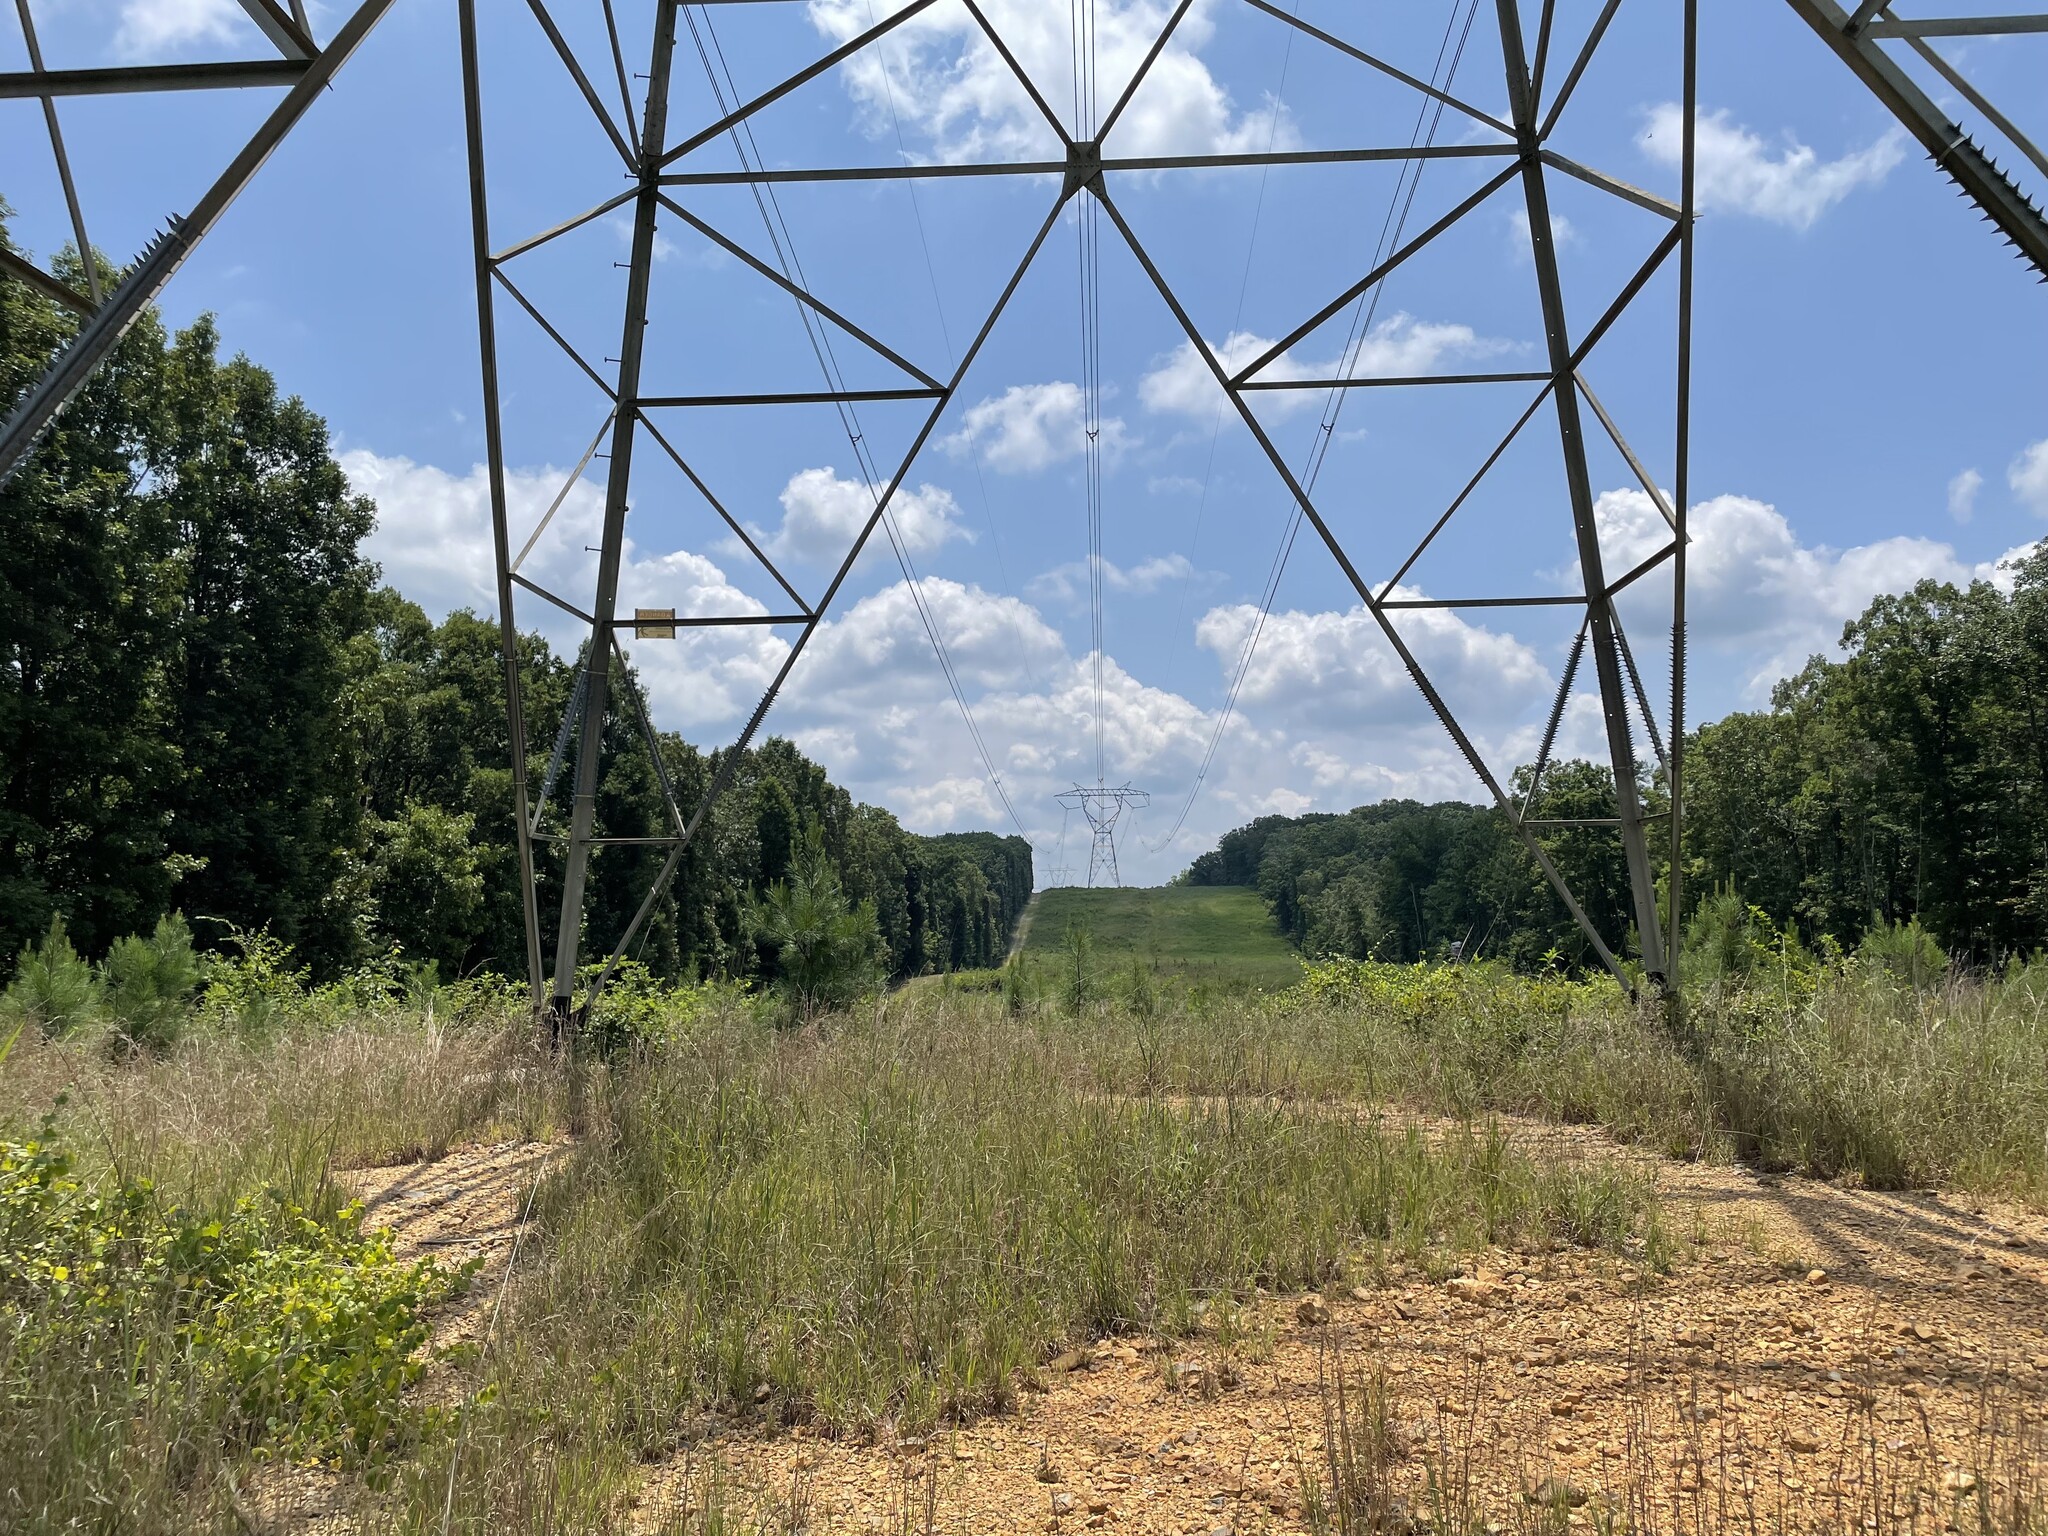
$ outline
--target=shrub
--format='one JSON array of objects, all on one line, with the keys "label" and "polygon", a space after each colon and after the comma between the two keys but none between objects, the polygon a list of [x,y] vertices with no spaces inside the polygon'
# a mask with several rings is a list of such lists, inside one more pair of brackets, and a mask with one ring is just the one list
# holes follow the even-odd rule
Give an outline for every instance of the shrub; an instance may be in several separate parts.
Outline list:
[{"label": "shrub", "polygon": [[210,964],[207,984],[201,1000],[203,1009],[218,1022],[246,1035],[261,1035],[280,1024],[287,1015],[306,1001],[310,968],[290,968],[291,947],[265,930],[249,931],[229,923],[225,943],[236,952]]},{"label": "shrub", "polygon": [[[421,1374],[427,1309],[467,1277],[424,1262],[400,1263],[385,1232],[364,1232],[359,1204],[323,1224],[281,1197],[241,1201],[224,1218],[207,1220],[162,1203],[148,1181],[84,1181],[45,1121],[44,1140],[0,1143],[0,1309],[10,1320],[0,1357],[0,1436],[30,1461],[60,1463],[94,1441],[116,1448],[135,1422],[171,1411],[210,1430],[213,1451],[231,1447],[363,1463],[419,1425],[402,1394]],[[73,1476],[89,1483],[92,1473],[73,1462]]]},{"label": "shrub", "polygon": [[25,946],[18,956],[16,974],[5,994],[9,1009],[50,1037],[64,1034],[93,1018],[99,998],[99,985],[90,966],[79,957],[70,943],[62,916],[53,916],[44,938],[34,947]]},{"label": "shrub", "polygon": [[752,916],[758,938],[774,948],[777,958],[776,989],[788,1000],[795,1018],[806,1023],[826,1012],[846,1006],[882,981],[881,938],[872,902],[851,905],[824,850],[821,832],[812,827],[786,881],[776,882]]},{"label": "shrub", "polygon": [[1905,923],[1874,922],[1856,949],[1858,959],[1871,967],[1884,970],[1917,989],[1928,987],[1944,978],[1949,970],[1950,957],[1937,941],[1921,926],[1917,914]]},{"label": "shrub", "polygon": [[98,970],[106,1011],[130,1048],[162,1051],[176,1045],[192,1015],[192,1000],[202,975],[202,965],[194,950],[191,931],[181,914],[173,913],[160,919],[150,937],[130,936],[116,940]]}]

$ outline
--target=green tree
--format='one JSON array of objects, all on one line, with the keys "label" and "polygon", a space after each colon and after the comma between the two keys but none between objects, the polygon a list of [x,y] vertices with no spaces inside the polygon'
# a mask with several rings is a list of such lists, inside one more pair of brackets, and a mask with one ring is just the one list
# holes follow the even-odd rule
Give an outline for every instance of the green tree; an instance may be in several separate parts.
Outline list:
[{"label": "green tree", "polygon": [[164,362],[170,427],[147,457],[168,511],[182,530],[177,656],[168,681],[168,732],[180,744],[184,766],[171,806],[173,850],[206,862],[185,883],[188,906],[251,928],[265,925],[321,970],[352,960],[361,944],[361,915],[336,899],[350,851],[360,837],[359,764],[340,712],[347,642],[366,624],[374,570],[356,552],[373,523],[373,505],[353,495],[329,451],[325,424],[296,398],[280,399],[273,378],[244,357],[221,363],[213,322],[205,317],[177,337]]},{"label": "green tree", "polygon": [[787,879],[773,885],[755,910],[755,925],[762,940],[775,954],[775,988],[787,999],[795,1019],[806,1022],[835,1009],[844,1008],[881,981],[880,938],[872,906],[848,902],[837,872],[825,855],[822,832],[814,828],[808,833]]},{"label": "green tree", "polygon": [[[145,314],[89,380],[0,494],[0,876],[0,955],[35,939],[61,911],[73,940],[95,954],[116,936],[147,926],[170,901],[179,865],[168,860],[175,789],[185,772],[165,681],[176,667],[176,618],[183,579],[176,516],[152,480],[151,446],[164,434],[166,387],[165,333],[154,314]],[[76,330],[76,318],[19,282],[0,279],[0,402],[17,399]],[[58,275],[85,282],[75,252],[58,259]],[[14,250],[0,221],[0,248]]]},{"label": "green tree", "polygon": [[483,909],[484,881],[473,836],[475,818],[467,812],[454,812],[409,801],[396,818],[370,822],[366,860],[367,884],[377,933],[401,945],[405,954],[415,960],[435,962],[444,976],[459,974],[477,946]]}]

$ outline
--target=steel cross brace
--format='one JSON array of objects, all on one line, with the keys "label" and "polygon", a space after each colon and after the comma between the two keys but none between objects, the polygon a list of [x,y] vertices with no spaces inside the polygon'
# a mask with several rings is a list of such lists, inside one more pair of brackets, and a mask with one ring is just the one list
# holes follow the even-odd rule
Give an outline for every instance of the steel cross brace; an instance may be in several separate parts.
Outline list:
[{"label": "steel cross brace", "polygon": [[[1690,202],[1674,204],[1550,151],[1545,142],[1619,3],[1609,0],[1538,121],[1540,89],[1521,57],[1519,19],[1511,0],[1498,0],[1514,121],[1501,121],[1257,0],[1254,7],[1512,137],[1514,142],[1120,158],[1106,139],[1192,4],[1180,0],[1095,136],[1079,141],[1066,129],[977,4],[967,9],[1060,142],[1061,160],[699,171],[681,161],[920,12],[931,0],[917,0],[706,126],[670,143],[665,116],[678,0],[660,0],[642,124],[614,123],[572,56],[562,60],[614,142],[632,149],[635,186],[554,227],[490,254],[480,140],[472,143],[480,329],[489,338],[496,292],[504,291],[576,361],[606,399],[611,451],[596,597],[587,612],[517,573],[540,528],[513,561],[506,536],[496,540],[511,709],[520,708],[510,666],[514,588],[531,591],[591,626],[575,720],[575,789],[568,833],[543,835],[521,814],[523,868],[535,840],[566,843],[564,883],[547,1004],[559,1021],[585,1011],[643,926],[751,741],[1071,198],[1097,198],[1441,721],[1601,959],[1629,986],[1619,959],[1534,835],[1547,822],[1524,819],[1393,624],[1389,612],[1405,607],[1568,603],[1586,612],[1564,692],[1590,644],[1608,722],[1618,815],[1594,820],[1617,829],[1626,843],[1637,928],[1653,985],[1666,984],[1664,928],[1655,906],[1627,712],[1632,700],[1649,721],[1647,699],[1613,618],[1613,594],[1682,551],[1683,507],[1671,508],[1579,372],[1589,352],[1675,248],[1690,271]],[[1542,388],[1500,446],[1383,590],[1375,594],[1251,411],[1247,396],[1280,383],[1254,378],[1288,343],[1229,377],[1115,203],[1105,178],[1123,171],[1489,157],[1507,162],[1483,187],[1293,333],[1296,340],[1423,250],[1438,234],[1517,180],[1540,240],[1538,270],[1551,356],[1542,372],[1460,376],[1456,382],[1541,382]],[[596,836],[594,806],[607,686],[617,631],[617,579],[630,497],[633,440],[643,427],[742,539],[747,534],[646,413],[709,403],[849,402],[875,396],[930,398],[933,407],[820,598],[810,603],[762,556],[798,611],[787,615],[679,617],[675,623],[790,622],[802,627],[713,779],[687,818],[669,800],[674,832],[651,839]],[[903,357],[690,211],[670,190],[697,186],[1016,175],[1062,178],[1051,207],[958,363],[943,380]],[[782,395],[641,397],[638,383],[657,208],[682,219],[770,282],[914,378],[919,388],[862,392],[838,387]],[[1548,397],[1552,400],[1566,454],[1585,591],[1575,598],[1394,599],[1392,589]],[[631,201],[636,207],[620,366],[614,383],[578,356],[503,270],[514,258]],[[1674,226],[1610,306],[1574,344],[1564,323],[1547,215],[1546,168],[1673,219]],[[1583,396],[1675,529],[1673,544],[1609,584],[1594,536],[1578,401]],[[580,1003],[576,995],[588,861],[594,849],[621,841],[669,848],[668,856]],[[528,899],[528,961],[540,1002],[539,917]],[[1319,381],[1340,388],[1455,382],[1434,376],[1412,381],[1350,378]],[[502,522],[503,443],[492,440],[494,522]],[[473,17],[464,28],[466,78],[474,79]],[[559,38],[541,0],[527,2],[552,42]],[[484,388],[495,402],[498,380],[487,339]],[[654,751],[659,745],[636,697],[633,710]],[[1671,735],[1678,738],[1680,698],[1675,679]],[[523,745],[515,745],[515,776],[525,785]],[[1673,645],[1682,676],[1682,633]],[[1689,104],[1692,35],[1687,31]]]},{"label": "steel cross brace", "polygon": [[1938,36],[1985,36],[2048,31],[2048,12],[1917,21],[1889,18],[1887,0],[1864,0],[1850,13],[1832,0],[1787,0],[1793,8],[1921,145],[2011,244],[2048,282],[2048,216],[1980,144],[1932,99],[1879,44],[1885,39],[1900,39],[1991,122],[2044,176],[2048,176],[2048,156],[1926,40]]},{"label": "steel cross brace", "polygon": [[[184,66],[53,73],[42,69],[27,0],[16,2],[35,68],[25,74],[0,75],[0,95],[42,96],[52,143],[93,293],[87,299],[90,312],[78,332],[15,406],[0,429],[0,485],[4,485],[66,404],[170,280],[389,9],[392,0],[362,0],[324,49],[315,49],[298,18],[268,0],[242,0],[286,57],[249,64]],[[140,91],[281,83],[288,80],[291,88],[221,175],[183,218],[173,217],[103,300],[56,118],[53,97],[83,89]],[[95,77],[89,87],[81,87],[77,75]],[[8,263],[10,275],[24,276]]]}]

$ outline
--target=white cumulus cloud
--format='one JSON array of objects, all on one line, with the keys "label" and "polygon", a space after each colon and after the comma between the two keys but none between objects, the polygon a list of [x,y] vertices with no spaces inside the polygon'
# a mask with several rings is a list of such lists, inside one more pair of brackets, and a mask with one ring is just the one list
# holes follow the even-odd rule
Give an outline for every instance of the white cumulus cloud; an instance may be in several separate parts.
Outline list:
[{"label": "white cumulus cloud", "polygon": [[245,10],[236,0],[128,0],[122,7],[114,41],[114,50],[120,57],[140,61],[154,58],[196,43],[226,43],[257,36]]},{"label": "white cumulus cloud", "polygon": [[[943,447],[956,456],[978,451],[981,460],[999,472],[1014,474],[1037,473],[1055,464],[1081,455],[1086,447],[1083,391],[1070,380],[1009,387],[1001,396],[984,399],[966,411],[961,429],[943,440]],[[1113,453],[1128,445],[1126,430],[1121,418],[1105,417],[1099,428],[1104,449]]]},{"label": "white cumulus cloud", "polygon": [[[1315,735],[1355,728],[1428,725],[1434,717],[1377,621],[1360,605],[1344,610],[1275,612],[1267,617],[1239,696],[1243,705],[1271,722],[1283,722]],[[1471,624],[1449,609],[1401,610],[1392,620],[1403,641],[1464,721],[1472,725],[1510,722],[1543,693],[1549,673],[1533,651],[1515,637]],[[1227,672],[1234,669],[1259,614],[1254,604],[1241,603],[1213,608],[1197,624],[1197,638]],[[1393,595],[1406,600],[1421,594],[1397,586]]]},{"label": "white cumulus cloud", "polygon": [[[1292,352],[1282,354],[1259,371],[1257,379],[1271,381],[1338,377],[1395,377],[1428,374],[1448,361],[1484,359],[1512,349],[1513,343],[1479,336],[1469,325],[1422,321],[1403,311],[1378,323],[1353,347],[1348,369],[1343,358],[1322,363],[1297,359]],[[1212,372],[1190,342],[1184,342],[1156,362],[1140,382],[1139,399],[1149,410],[1209,418],[1221,396]],[[1207,344],[1228,375],[1253,362],[1273,345],[1273,339],[1245,332],[1232,332],[1221,345]],[[1314,391],[1273,391],[1262,404],[1275,415],[1313,404]]]},{"label": "white cumulus cloud", "polygon": [[2008,483],[2014,495],[2040,516],[2048,517],[2048,437],[2029,445],[2015,458],[2008,471]]},{"label": "white cumulus cloud", "polygon": [[[784,513],[782,524],[771,533],[753,530],[772,559],[791,558],[817,567],[836,567],[873,514],[877,502],[864,481],[839,477],[832,466],[802,470],[790,478],[778,497]],[[900,487],[890,503],[890,511],[904,543],[914,553],[928,552],[955,538],[972,539],[972,534],[959,523],[957,504],[949,491],[927,483],[916,488]]]},{"label": "white cumulus cloud", "polygon": [[[1109,590],[1143,595],[1154,592],[1167,583],[1186,580],[1194,574],[1194,569],[1187,557],[1177,552],[1148,559],[1127,569],[1105,559],[1101,563],[1104,584]],[[1090,567],[1088,561],[1075,561],[1055,567],[1032,578],[1026,590],[1034,597],[1068,603],[1076,602],[1085,595]]]},{"label": "white cumulus cloud", "polygon": [[[941,5],[909,20],[847,61],[844,77],[872,132],[892,140],[899,122],[942,160],[1043,156],[1057,145],[1044,117],[964,6]],[[1293,146],[1296,137],[1286,112],[1268,103],[1241,110],[1198,55],[1213,35],[1212,0],[1198,0],[1158,58],[1110,137],[1111,150],[1118,154],[1213,153]],[[1069,8],[1039,0],[985,0],[983,12],[1056,113],[1071,103],[1074,53]],[[1106,115],[1172,16],[1170,0],[1099,0],[1094,10],[1099,112]],[[812,25],[835,42],[848,41],[901,7],[906,0],[810,0]]]},{"label": "white cumulus cloud", "polygon": [[[1824,162],[1812,148],[1788,136],[1775,152],[1762,136],[1735,122],[1725,110],[1703,113],[1696,120],[1697,197],[1701,209],[1739,212],[1804,231],[1827,210],[1859,188],[1881,182],[1905,157],[1905,135],[1895,126],[1867,147]],[[1680,164],[1683,117],[1679,104],[1666,102],[1652,109],[1637,142],[1645,155],[1673,169]]]},{"label": "white cumulus cloud", "polygon": [[[1803,543],[1777,507],[1747,496],[1721,495],[1694,505],[1688,519],[1687,615],[1690,636],[1742,669],[1744,694],[1753,704],[1767,697],[1771,684],[1797,670],[1811,654],[1835,652],[1843,627],[1880,594],[1905,591],[1924,578],[1965,585],[1980,578],[2009,586],[2011,577],[2002,567],[2022,550],[1976,565],[1962,560],[1948,543],[1921,537],[1897,536],[1843,549]],[[1627,570],[1669,542],[1670,530],[1646,493],[1634,488],[1603,491],[1595,508],[1604,556],[1612,573]],[[1668,579],[1660,572],[1633,585],[1620,601],[1631,628],[1653,634],[1669,623]]]},{"label": "white cumulus cloud", "polygon": [[1976,497],[1983,483],[1983,475],[1974,468],[1966,468],[1951,479],[1947,488],[1947,507],[1952,518],[1959,523],[1968,523],[1974,512]]}]

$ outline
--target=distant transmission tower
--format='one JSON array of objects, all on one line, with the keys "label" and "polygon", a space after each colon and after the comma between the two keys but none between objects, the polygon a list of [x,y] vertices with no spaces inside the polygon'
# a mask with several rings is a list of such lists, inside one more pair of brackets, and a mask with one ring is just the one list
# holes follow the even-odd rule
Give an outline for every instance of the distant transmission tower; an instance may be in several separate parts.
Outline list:
[{"label": "distant transmission tower", "polygon": [[1139,808],[1149,804],[1149,793],[1127,785],[1111,788],[1099,783],[1091,788],[1078,785],[1057,797],[1064,808],[1081,810],[1090,825],[1092,838],[1087,886],[1094,888],[1100,875],[1107,877],[1099,882],[1113,888],[1121,885],[1115,845],[1115,828],[1125,810]]}]

